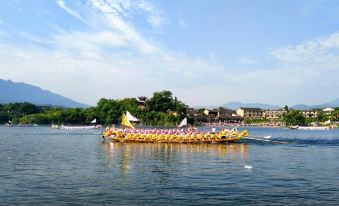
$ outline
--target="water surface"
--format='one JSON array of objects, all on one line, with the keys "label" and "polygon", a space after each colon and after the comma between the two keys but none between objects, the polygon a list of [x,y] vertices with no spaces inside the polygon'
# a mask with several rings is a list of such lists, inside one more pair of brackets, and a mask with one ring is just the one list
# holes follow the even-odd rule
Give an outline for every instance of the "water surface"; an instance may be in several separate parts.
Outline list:
[{"label": "water surface", "polygon": [[288,144],[279,144],[250,141],[245,141],[241,143],[220,145],[212,144],[189,145],[185,144],[165,144],[119,143],[101,144],[99,136],[100,130],[74,131],[63,131],[45,127],[23,128],[0,127],[0,205],[161,205],[286,205],[339,205],[339,130],[323,131],[304,131],[283,129],[249,128],[251,135],[258,137],[271,136],[271,140],[288,142]]}]

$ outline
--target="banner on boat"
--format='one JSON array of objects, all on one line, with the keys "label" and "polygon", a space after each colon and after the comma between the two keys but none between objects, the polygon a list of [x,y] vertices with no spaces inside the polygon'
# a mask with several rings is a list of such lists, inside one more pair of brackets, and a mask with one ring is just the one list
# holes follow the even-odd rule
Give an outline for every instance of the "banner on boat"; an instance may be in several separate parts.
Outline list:
[{"label": "banner on boat", "polygon": [[179,125],[178,127],[188,126],[187,125],[187,118],[185,117]]},{"label": "banner on boat", "polygon": [[121,125],[122,125],[135,129],[135,128],[132,124],[128,118],[124,113],[123,115]]}]

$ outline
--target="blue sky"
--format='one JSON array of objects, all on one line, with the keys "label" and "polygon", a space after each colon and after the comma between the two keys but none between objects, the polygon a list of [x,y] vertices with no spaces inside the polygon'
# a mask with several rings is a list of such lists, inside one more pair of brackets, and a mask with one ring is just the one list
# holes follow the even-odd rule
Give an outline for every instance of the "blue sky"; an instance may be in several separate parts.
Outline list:
[{"label": "blue sky", "polygon": [[217,105],[233,101],[270,103],[279,105],[303,103],[310,104],[322,103],[338,97],[339,82],[339,2],[321,0],[293,1],[225,1],[221,0],[207,1],[198,0],[166,1],[90,0],[18,0],[12,1],[0,0],[0,78],[26,82],[94,106],[99,98],[120,98],[141,95],[150,95],[155,91],[166,89],[171,91],[182,100],[191,105]]}]

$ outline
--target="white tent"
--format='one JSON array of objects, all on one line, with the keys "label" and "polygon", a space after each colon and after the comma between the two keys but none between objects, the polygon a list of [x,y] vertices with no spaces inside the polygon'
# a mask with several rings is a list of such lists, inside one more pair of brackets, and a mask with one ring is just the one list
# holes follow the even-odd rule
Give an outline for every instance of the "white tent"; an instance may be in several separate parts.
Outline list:
[{"label": "white tent", "polygon": [[188,126],[187,125],[187,118],[185,117],[179,125],[178,127]]},{"label": "white tent", "polygon": [[132,116],[127,110],[126,115],[129,121],[135,121],[133,122],[139,121],[136,117]]},{"label": "white tent", "polygon": [[95,119],[90,122],[93,124],[97,123],[96,119]]},{"label": "white tent", "polygon": [[330,119],[324,123],[327,125],[330,125],[331,124],[331,120]]}]

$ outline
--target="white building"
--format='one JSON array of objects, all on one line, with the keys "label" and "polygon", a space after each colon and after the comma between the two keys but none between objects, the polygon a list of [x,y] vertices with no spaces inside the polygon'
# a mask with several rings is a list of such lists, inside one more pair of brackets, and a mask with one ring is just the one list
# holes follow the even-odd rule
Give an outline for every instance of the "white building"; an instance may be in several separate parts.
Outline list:
[{"label": "white building", "polygon": [[322,110],[325,114],[330,114],[335,110],[332,108],[326,108]]}]

